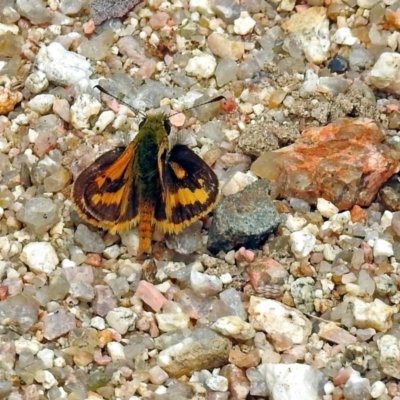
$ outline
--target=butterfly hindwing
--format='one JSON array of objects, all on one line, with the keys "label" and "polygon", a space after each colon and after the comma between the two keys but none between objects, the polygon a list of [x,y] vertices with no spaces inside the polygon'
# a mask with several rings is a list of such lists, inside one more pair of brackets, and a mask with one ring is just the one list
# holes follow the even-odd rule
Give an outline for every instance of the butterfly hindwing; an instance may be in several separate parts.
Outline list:
[{"label": "butterfly hindwing", "polygon": [[120,147],[106,153],[100,157],[80,174],[75,181],[72,193],[76,208],[82,218],[93,225],[108,229],[114,232],[126,229],[137,223],[139,204],[139,199],[135,184],[134,160],[135,148],[135,142],[133,142],[126,148]]},{"label": "butterfly hindwing", "polygon": [[171,233],[177,233],[211,211],[218,199],[219,191],[218,184],[218,180],[214,172],[202,159],[186,146],[181,144],[177,144],[166,154],[162,169],[160,171],[160,180],[162,183],[162,194],[156,204],[154,217],[157,228],[164,232]]}]

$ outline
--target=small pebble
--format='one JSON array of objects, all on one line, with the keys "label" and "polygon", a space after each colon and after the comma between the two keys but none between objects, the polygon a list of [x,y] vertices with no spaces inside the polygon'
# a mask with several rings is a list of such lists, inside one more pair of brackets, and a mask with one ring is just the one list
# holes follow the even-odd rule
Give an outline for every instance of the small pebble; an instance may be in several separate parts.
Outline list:
[{"label": "small pebble", "polygon": [[49,83],[44,72],[40,71],[36,71],[31,74],[26,78],[25,83],[25,87],[33,94],[37,94],[43,91],[48,87]]},{"label": "small pebble", "polygon": [[248,340],[254,337],[255,331],[251,325],[240,318],[236,316],[227,316],[218,319],[211,327],[214,330],[226,336],[229,336],[241,340]]},{"label": "small pebble", "polygon": [[170,314],[168,313],[161,314],[157,313],[155,315],[159,329],[164,332],[168,332],[173,331],[179,329],[184,329],[190,327],[190,320],[188,315],[181,313]]},{"label": "small pebble", "polygon": [[101,113],[97,121],[94,126],[93,130],[98,133],[99,133],[103,132],[106,127],[114,121],[115,115],[113,111],[109,110]]},{"label": "small pebble", "polygon": [[53,272],[56,268],[59,263],[59,260],[55,251],[53,247],[50,243],[44,242],[29,242],[23,249],[21,255],[22,260],[33,272],[38,273],[42,273],[49,274]]},{"label": "small pebble", "polygon": [[195,57],[190,58],[185,70],[188,75],[194,76],[201,79],[206,79],[211,77],[214,73],[215,69],[217,65],[216,59],[211,55],[206,53],[202,53],[202,54],[194,56]]},{"label": "small pebble", "polygon": [[302,231],[294,232],[290,235],[291,250],[297,259],[301,259],[306,257],[310,254],[313,249],[316,242],[316,238],[312,234]]},{"label": "small pebble", "polygon": [[326,200],[322,198],[317,199],[317,208],[318,210],[323,216],[327,218],[331,218],[331,217],[339,212],[339,209],[333,204],[329,201]]},{"label": "small pebble", "polygon": [[222,283],[219,277],[213,275],[209,275],[196,271],[192,271],[190,275],[190,284],[193,290],[198,294],[202,296],[209,296],[214,295],[222,291]]},{"label": "small pebble", "polygon": [[119,333],[123,335],[127,332],[129,328],[133,326],[135,321],[137,317],[131,309],[123,307],[118,307],[108,312],[106,316],[106,320],[110,326],[114,329]]},{"label": "small pebble", "polygon": [[43,115],[47,113],[52,109],[53,103],[55,99],[55,96],[51,94],[39,94],[34,97],[28,102],[28,107],[34,111],[38,112],[39,114]]},{"label": "small pebble", "polygon": [[256,23],[253,18],[251,18],[247,11],[242,11],[239,18],[234,21],[234,32],[239,35],[246,35],[252,32],[253,29]]},{"label": "small pebble", "polygon": [[338,55],[337,54],[328,64],[328,68],[331,72],[335,73],[341,73],[345,72],[348,68],[348,61],[344,58]]},{"label": "small pebble", "polygon": [[387,393],[387,391],[385,383],[381,381],[377,381],[373,383],[371,387],[371,394],[372,398],[376,399],[378,398],[385,393]]},{"label": "small pebble", "polygon": [[53,313],[48,314],[44,317],[43,322],[43,333],[44,337],[48,340],[52,340],[59,337],[63,336],[76,327],[76,323],[75,319],[73,315],[61,309]]},{"label": "small pebble", "polygon": [[155,366],[149,369],[150,380],[153,384],[162,385],[169,377],[167,373],[157,365],[155,365]]},{"label": "small pebble", "polygon": [[102,253],[105,248],[104,242],[98,233],[92,231],[85,225],[79,224],[75,232],[75,239],[77,243],[79,243],[84,251],[94,253]]},{"label": "small pebble", "polygon": [[148,282],[144,280],[140,281],[135,294],[138,297],[148,305],[156,312],[160,311],[166,301],[166,299],[155,286]]},{"label": "small pebble", "polygon": [[289,214],[285,222],[285,226],[292,232],[300,231],[300,230],[306,226],[308,222],[307,219]]},{"label": "small pebble", "polygon": [[77,98],[70,108],[70,121],[74,128],[79,130],[91,128],[90,127],[89,119],[93,116],[98,114],[100,110],[101,106],[100,102],[89,94],[85,93],[77,97]]},{"label": "small pebble", "polygon": [[106,347],[107,347],[108,354],[109,354],[113,362],[115,363],[121,360],[125,360],[125,356],[123,344],[116,342],[112,341],[114,342],[109,342]]},{"label": "small pebble", "polygon": [[68,85],[72,85],[78,82],[82,79],[88,79],[91,74],[91,65],[84,57],[76,53],[66,50],[59,42],[52,42],[47,46],[41,46],[37,54],[35,62],[38,70],[44,72],[48,80],[64,86]]},{"label": "small pebble", "polygon": [[219,376],[212,376],[208,378],[205,382],[205,383],[211,390],[215,391],[226,392],[228,389],[228,380],[226,377],[217,375]]},{"label": "small pebble", "polygon": [[385,257],[389,257],[393,256],[394,252],[393,251],[393,245],[389,242],[383,239],[377,239],[375,242],[373,249],[373,253],[374,257],[378,257],[381,256]]}]

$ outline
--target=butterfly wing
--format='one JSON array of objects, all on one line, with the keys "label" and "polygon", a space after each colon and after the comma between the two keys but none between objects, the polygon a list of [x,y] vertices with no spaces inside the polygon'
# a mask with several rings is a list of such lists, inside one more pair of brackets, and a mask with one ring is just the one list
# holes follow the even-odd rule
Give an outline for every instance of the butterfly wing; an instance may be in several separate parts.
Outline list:
[{"label": "butterfly wing", "polygon": [[218,181],[217,177],[214,172],[202,159],[186,146],[181,144],[176,144],[168,154],[165,154],[165,161],[161,163],[160,173],[160,177],[162,188],[162,196],[158,200],[156,204],[154,218],[156,227],[160,230],[167,233],[177,233],[197,220],[210,212],[217,202],[219,194]]},{"label": "butterfly wing", "polygon": [[123,230],[135,225],[138,221],[139,197],[135,187],[135,183],[134,158],[136,146],[134,141],[126,148],[120,147],[106,153],[101,156],[78,176],[73,186],[72,196],[76,210],[83,219],[91,224],[114,232]]}]

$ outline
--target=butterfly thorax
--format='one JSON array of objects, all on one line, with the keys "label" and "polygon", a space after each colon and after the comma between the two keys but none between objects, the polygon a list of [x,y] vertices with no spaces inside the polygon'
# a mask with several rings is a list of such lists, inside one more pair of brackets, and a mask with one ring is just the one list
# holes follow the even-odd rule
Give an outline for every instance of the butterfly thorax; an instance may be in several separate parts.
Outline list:
[{"label": "butterfly thorax", "polygon": [[158,160],[160,149],[164,147],[168,140],[163,123],[165,116],[161,115],[154,115],[147,118],[143,124],[138,135],[135,139],[137,142],[135,166],[139,188],[140,196],[144,201],[148,201],[154,204],[157,200],[160,194],[160,182],[158,166]]}]

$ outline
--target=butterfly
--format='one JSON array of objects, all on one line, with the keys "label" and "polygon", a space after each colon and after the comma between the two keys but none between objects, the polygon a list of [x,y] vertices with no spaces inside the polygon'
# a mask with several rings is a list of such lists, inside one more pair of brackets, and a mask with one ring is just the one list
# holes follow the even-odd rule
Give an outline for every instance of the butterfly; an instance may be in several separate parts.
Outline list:
[{"label": "butterfly", "polygon": [[[170,123],[164,114],[159,113],[147,116],[139,125],[139,131],[134,140],[126,147],[118,147],[103,154],[79,174],[72,187],[72,200],[74,207],[82,219],[88,223],[114,233],[125,231],[138,225],[139,239],[139,254],[151,253],[151,241],[155,229],[168,234],[176,234],[206,215],[213,209],[219,199],[219,183],[216,174],[199,156],[186,146],[169,140],[171,129]],[[211,100],[216,101],[221,98]]]}]

